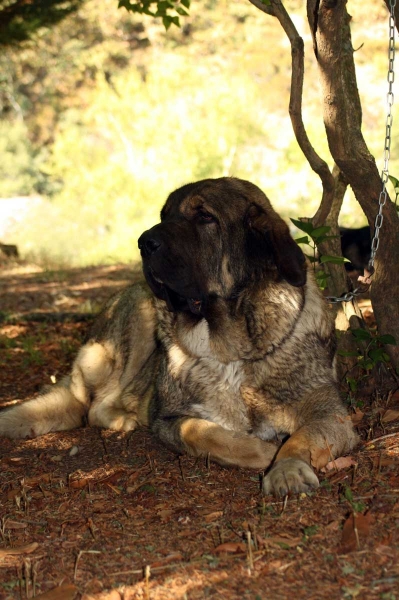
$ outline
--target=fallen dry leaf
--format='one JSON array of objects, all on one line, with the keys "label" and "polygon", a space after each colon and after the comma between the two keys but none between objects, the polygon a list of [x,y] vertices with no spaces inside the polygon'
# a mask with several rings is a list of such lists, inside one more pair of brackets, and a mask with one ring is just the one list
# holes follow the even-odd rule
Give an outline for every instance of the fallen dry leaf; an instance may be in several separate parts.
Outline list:
[{"label": "fallen dry leaf", "polygon": [[14,500],[16,497],[20,496],[21,492],[22,491],[18,490],[12,489],[13,490],[9,490],[7,494],[7,499],[10,500]]},{"label": "fallen dry leaf", "polygon": [[75,489],[81,489],[87,486],[89,482],[89,480],[85,478],[81,478],[83,479],[71,480],[69,482],[69,487]]},{"label": "fallen dry leaf", "polygon": [[268,563],[260,572],[261,575],[266,575],[273,572],[283,572],[288,569],[288,568],[294,564],[294,561],[289,562],[285,564],[282,560],[276,559],[269,562]]},{"label": "fallen dry leaf", "polygon": [[339,529],[340,525],[340,521],[338,520],[333,520],[326,525],[325,528],[328,531],[336,531]]},{"label": "fallen dry leaf", "polygon": [[33,543],[22,546],[18,546],[9,548],[0,548],[0,558],[10,555],[18,555],[30,553],[34,552],[39,546],[39,544],[35,542],[33,542]]},{"label": "fallen dry leaf", "polygon": [[317,470],[319,470],[323,467],[330,461],[331,457],[331,448],[320,448],[316,446],[313,446],[310,451],[311,453],[311,463],[313,467]]},{"label": "fallen dry leaf", "polygon": [[61,503],[58,508],[58,513],[63,513],[68,509],[70,505],[70,501],[66,501],[62,503]]},{"label": "fallen dry leaf", "polygon": [[339,549],[339,553],[346,554],[360,549],[361,544],[369,534],[370,526],[373,519],[371,513],[369,512],[365,515],[352,513],[345,522],[342,533],[341,544]]},{"label": "fallen dry leaf", "polygon": [[382,544],[378,544],[375,548],[375,552],[380,555],[391,557],[393,558],[395,555],[395,550],[389,546]]},{"label": "fallen dry leaf", "polygon": [[35,599],[40,600],[73,600],[77,592],[77,586],[70,584],[65,584],[43,593],[36,596],[35,595]]},{"label": "fallen dry leaf", "polygon": [[64,456],[62,455],[55,455],[51,457],[50,456],[50,460],[53,462],[61,462],[63,460]]},{"label": "fallen dry leaf", "polygon": [[51,473],[46,473],[42,474],[39,474],[39,475],[28,478],[24,478],[23,482],[20,482],[26,487],[34,487],[42,484],[51,482],[51,477],[52,479]]},{"label": "fallen dry leaf", "polygon": [[383,457],[380,455],[373,458],[373,468],[377,469],[383,467],[389,466],[398,465],[399,461],[399,456],[385,457]]},{"label": "fallen dry leaf", "polygon": [[28,526],[27,523],[20,522],[7,519],[4,524],[4,528],[7,529],[23,529],[27,527]]},{"label": "fallen dry leaf", "polygon": [[357,406],[355,409],[355,412],[351,414],[351,419],[353,424],[356,425],[360,423],[363,418],[364,414],[363,410],[362,412]]},{"label": "fallen dry leaf", "polygon": [[388,423],[394,421],[399,420],[399,410],[387,409],[384,413],[381,418],[381,422],[384,423]]},{"label": "fallen dry leaf", "polygon": [[172,515],[173,514],[173,510],[171,509],[165,509],[157,512],[157,513],[161,520],[165,520],[169,519]]},{"label": "fallen dry leaf", "polygon": [[343,585],[342,590],[344,593],[344,597],[353,599],[357,598],[362,591],[366,589],[360,584],[354,584],[356,585],[348,586],[344,586]]},{"label": "fallen dry leaf", "polygon": [[329,471],[334,470],[338,471],[349,467],[357,464],[353,457],[348,456],[346,457],[339,457],[327,463],[324,468],[321,469],[322,472],[326,472]]},{"label": "fallen dry leaf", "polygon": [[259,546],[263,547],[270,546],[277,547],[281,548],[282,545],[289,547],[296,547],[301,541],[301,537],[292,537],[288,535],[281,534],[280,536],[276,536],[264,538],[257,534],[257,541]]},{"label": "fallen dry leaf", "polygon": [[150,567],[153,568],[159,567],[165,565],[176,562],[182,561],[183,557],[181,553],[177,552],[160,559],[157,561],[153,563],[151,563]]},{"label": "fallen dry leaf", "polygon": [[228,542],[220,545],[216,547],[213,551],[215,553],[239,553],[246,552],[246,544],[242,542],[241,543],[237,542]]},{"label": "fallen dry leaf", "polygon": [[82,600],[121,600],[121,596],[117,590],[113,590],[109,592],[103,592],[98,595],[98,594],[92,595],[94,594],[85,594],[82,596]]},{"label": "fallen dry leaf", "polygon": [[141,487],[153,481],[153,476],[150,476],[146,478],[132,486],[128,486],[126,489],[126,491],[128,494],[132,494],[139,490]]},{"label": "fallen dry leaf", "polygon": [[97,480],[96,483],[116,483],[119,481],[126,471],[125,469],[119,469],[103,478]]},{"label": "fallen dry leaf", "polygon": [[204,518],[205,522],[209,523],[214,521],[222,517],[223,515],[223,511],[216,511],[214,512],[209,513],[205,515],[204,514]]},{"label": "fallen dry leaf", "polygon": [[301,538],[299,537],[292,538],[288,536],[284,536],[282,535],[280,536],[274,536],[270,538],[265,538],[265,543],[279,546],[284,545],[290,547],[295,547],[301,542]]}]

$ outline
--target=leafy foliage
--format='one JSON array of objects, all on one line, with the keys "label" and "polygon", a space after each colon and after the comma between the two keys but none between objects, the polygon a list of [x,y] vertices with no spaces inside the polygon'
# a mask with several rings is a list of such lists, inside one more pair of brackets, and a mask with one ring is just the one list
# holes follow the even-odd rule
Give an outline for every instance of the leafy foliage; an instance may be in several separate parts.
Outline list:
[{"label": "leafy foliage", "polygon": [[311,254],[305,254],[314,267],[316,280],[321,290],[323,290],[327,287],[329,275],[323,270],[316,270],[316,265],[319,261],[322,265],[326,263],[343,264],[349,260],[341,256],[322,255],[318,257],[317,254],[317,246],[328,239],[337,236],[326,235],[331,231],[331,226],[321,226],[314,228],[311,222],[302,221],[291,218],[291,222],[300,230],[306,233],[308,235],[295,239],[298,244],[307,246],[311,249]]},{"label": "leafy foliage", "polygon": [[[156,64],[148,65],[144,81],[140,69],[130,69],[113,78],[114,90],[101,78],[89,98],[84,116],[73,108],[63,114],[45,169],[51,182],[60,187],[53,200],[34,210],[25,226],[21,223],[14,231],[14,238],[19,240],[21,252],[51,253],[74,264],[138,260],[137,240],[142,231],[159,220],[159,211],[168,193],[187,181],[228,174],[233,167],[234,173],[252,179],[254,167],[259,168],[255,148],[247,141],[260,138],[257,120],[261,110],[261,100],[257,96],[255,87],[243,74],[211,75],[192,65],[188,68],[184,58],[166,51]],[[247,111],[248,102],[256,103],[260,109],[253,113]],[[32,226],[44,211],[46,215],[39,229]],[[229,148],[235,148],[235,153],[229,153]],[[234,102],[234,114],[230,109]],[[71,243],[78,238],[79,244]]]},{"label": "leafy foliage", "polygon": [[130,2],[130,0],[119,0],[119,7],[123,7],[132,12],[161,18],[166,30],[173,24],[179,27],[180,23],[179,16],[188,16],[187,10],[190,6],[190,0],[140,0],[136,2]]},{"label": "leafy foliage", "polygon": [[[221,0],[192,4],[183,28],[170,27],[167,33],[161,19],[117,8],[117,0],[85,0],[78,10],[50,28],[42,27],[35,37],[19,46],[6,46],[0,54],[0,117],[3,122],[3,144],[7,144],[7,172],[3,170],[0,195],[43,193],[53,195],[29,216],[29,221],[8,232],[4,242],[17,243],[23,257],[30,252],[66,263],[70,256],[74,265],[138,258],[135,235],[158,218],[158,209],[170,189],[195,178],[230,174],[252,180],[267,192],[280,214],[313,214],[318,204],[319,188],[294,139],[290,120],[284,105],[290,73],[290,58],[283,34],[272,19],[264,18],[248,2]],[[316,90],[309,84],[303,95],[309,134],[322,154],[327,152],[313,106]],[[370,90],[377,89],[372,76],[377,67],[385,70],[385,45],[383,65],[375,64],[381,53],[379,42],[373,39],[355,55],[359,59],[369,52],[365,65]],[[378,128],[373,102],[364,104],[364,115],[369,127]],[[346,226],[356,226],[361,213],[353,206],[345,210]],[[265,61],[264,39],[273,50]],[[357,13],[367,12],[359,0],[355,0]],[[353,26],[363,33],[365,21]],[[295,0],[295,12],[304,8]],[[381,148],[379,134],[375,147]],[[79,244],[70,242],[79,235]],[[19,143],[10,143],[17,136]]]},{"label": "leafy foliage", "polygon": [[6,197],[28,195],[32,193],[42,193],[48,191],[46,184],[46,177],[42,170],[44,155],[35,150],[28,138],[26,125],[22,121],[18,120],[12,123],[4,122],[0,122],[0,197]]},{"label": "leafy foliage", "polygon": [[66,109],[84,110],[91,92],[96,86],[98,80],[105,80],[112,91],[113,77],[135,61],[135,52],[147,47],[149,43],[144,26],[133,16],[116,9],[114,0],[104,0],[100,3],[88,0],[79,11],[71,15],[55,27],[42,32],[33,42],[29,42],[18,48],[8,47],[0,54],[0,118],[11,123],[24,120],[28,137],[33,144],[39,148],[52,143],[57,133],[57,122]]},{"label": "leafy foliage", "polygon": [[384,345],[387,344],[396,345],[395,339],[391,334],[379,335],[373,335],[370,331],[362,329],[356,329],[352,331],[352,333],[356,339],[356,340],[366,342],[366,347],[364,351],[359,354],[358,361],[358,366],[359,366],[366,371],[369,371],[375,367],[378,363],[385,363],[389,362],[389,356],[384,349]]},{"label": "leafy foliage", "polygon": [[360,368],[360,375],[354,376],[349,372],[345,378],[350,391],[350,399],[357,393],[361,381],[368,378],[372,370],[380,364],[386,365],[390,362],[390,358],[385,349],[385,344],[396,345],[395,337],[389,334],[378,335],[374,332],[367,329],[358,328],[351,331],[358,344],[358,350],[353,352],[338,350],[338,355],[344,357],[357,357],[356,367]]},{"label": "leafy foliage", "polygon": [[84,0],[34,0],[30,2],[26,2],[19,0],[0,0],[0,47],[23,42],[30,39],[40,28],[54,26],[66,17],[77,10]]}]

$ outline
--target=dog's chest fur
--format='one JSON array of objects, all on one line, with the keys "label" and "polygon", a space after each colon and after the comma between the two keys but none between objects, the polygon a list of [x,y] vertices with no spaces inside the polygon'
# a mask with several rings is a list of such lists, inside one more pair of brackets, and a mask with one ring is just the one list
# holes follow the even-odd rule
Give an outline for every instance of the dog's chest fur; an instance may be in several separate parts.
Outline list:
[{"label": "dog's chest fur", "polygon": [[245,379],[245,375],[242,360],[234,361],[225,364],[221,363],[213,354],[211,349],[208,322],[204,318],[194,327],[179,333],[179,343],[172,343],[168,350],[169,372],[179,380],[184,388],[184,396],[190,398],[190,414],[212,421],[232,430],[247,431],[250,426],[245,405],[242,398],[240,390]]},{"label": "dog's chest fur", "polygon": [[[217,325],[213,330],[206,319],[194,323],[182,315],[174,316],[163,309],[160,313],[159,332],[164,352],[165,365],[159,388],[163,390],[162,401],[166,415],[181,414],[206,419],[236,432],[253,432],[256,436],[266,440],[290,433],[297,427],[297,407],[306,385],[323,385],[332,379],[332,367],[328,349],[324,342],[331,337],[330,321],[322,304],[315,301],[312,282],[305,296],[314,302],[301,301],[300,292],[292,293],[285,303],[280,298],[285,289],[279,290],[278,301],[271,302],[268,295],[262,303],[261,298],[250,307],[257,325],[248,327],[246,321],[239,316],[229,317],[227,310],[222,313],[224,338],[220,338]],[[311,343],[316,350],[314,359],[309,364],[307,346]],[[236,349],[244,348],[241,359]],[[247,352],[248,344],[252,351]]]}]

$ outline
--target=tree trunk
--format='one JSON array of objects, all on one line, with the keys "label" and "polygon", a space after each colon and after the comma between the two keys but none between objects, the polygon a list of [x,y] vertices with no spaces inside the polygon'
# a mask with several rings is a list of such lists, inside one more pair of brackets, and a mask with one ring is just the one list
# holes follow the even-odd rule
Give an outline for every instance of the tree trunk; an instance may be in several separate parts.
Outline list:
[{"label": "tree trunk", "polygon": [[[308,0],[307,5],[309,22],[313,37],[315,54],[320,72],[324,98],[324,120],[330,151],[337,165],[354,192],[373,230],[375,220],[379,207],[379,198],[382,187],[381,179],[374,158],[370,153],[361,132],[362,113],[357,84],[349,24],[350,18],[346,9],[346,0]],[[375,260],[375,272],[371,292],[372,303],[380,335],[391,333],[399,344],[399,279],[396,275],[399,271],[399,221],[394,204],[388,198],[383,211],[383,222],[380,235],[380,243]],[[399,369],[399,346],[389,345],[387,349],[394,367]],[[381,94],[384,95],[385,78],[381,86]]]}]

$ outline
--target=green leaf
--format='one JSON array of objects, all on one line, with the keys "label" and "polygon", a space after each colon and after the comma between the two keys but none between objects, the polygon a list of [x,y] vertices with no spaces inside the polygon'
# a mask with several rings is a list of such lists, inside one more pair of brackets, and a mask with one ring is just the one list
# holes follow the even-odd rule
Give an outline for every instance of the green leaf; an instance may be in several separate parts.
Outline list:
[{"label": "green leaf", "polygon": [[331,227],[327,226],[320,226],[312,231],[311,236],[317,240],[318,240],[319,237],[322,236],[327,233],[331,230]]},{"label": "green leaf", "polygon": [[[285,550],[289,550],[290,548],[289,544],[282,542],[277,542],[277,545],[281,547],[280,548]],[[262,1],[264,0],[260,0]]]},{"label": "green leaf", "polygon": [[329,274],[323,271],[318,271],[316,274],[316,279],[319,280],[327,280],[330,276]]},{"label": "green leaf", "polygon": [[178,6],[175,9],[177,13],[183,16],[188,16],[189,13],[183,8]]},{"label": "green leaf", "polygon": [[343,257],[333,256],[327,255],[323,255],[319,258],[321,263],[325,263],[342,264],[345,262],[350,262],[349,260]]},{"label": "green leaf", "polygon": [[353,495],[352,491],[349,486],[345,486],[345,490],[344,495],[346,499],[350,502],[353,502]]},{"label": "green leaf", "polygon": [[372,337],[369,331],[368,331],[364,329],[356,329],[352,330],[352,333],[356,339],[363,340],[370,340]]},{"label": "green leaf", "polygon": [[399,180],[395,177],[391,175],[389,175],[389,179],[393,185],[395,192],[398,191],[399,193]]},{"label": "green leaf", "polygon": [[303,534],[308,537],[311,536],[315,535],[318,531],[319,530],[319,526],[317,525],[310,525],[312,526],[305,527],[303,530]]},{"label": "green leaf", "polygon": [[365,360],[358,363],[363,369],[367,370],[371,370],[374,368],[375,364],[373,360],[369,359],[365,359]]},{"label": "green leaf", "polygon": [[295,240],[297,244],[308,244],[309,246],[309,237],[307,236],[303,236],[305,237],[297,238]]},{"label": "green leaf", "polygon": [[323,271],[317,271],[315,275],[316,280],[318,285],[321,290],[324,290],[327,286],[327,280],[331,276]]},{"label": "green leaf", "polygon": [[271,6],[271,0],[260,0],[262,4],[266,5],[267,6]]},{"label": "green leaf", "polygon": [[358,384],[356,379],[352,377],[347,377],[347,379],[346,380],[350,388],[351,392],[356,392],[357,390]]},{"label": "green leaf", "polygon": [[380,343],[385,344],[396,345],[396,340],[393,335],[387,334],[383,334],[385,335],[379,336],[378,335],[377,339]]},{"label": "green leaf", "polygon": [[346,357],[354,357],[358,356],[358,353],[355,351],[350,351],[338,350],[337,353],[339,356]]},{"label": "green leaf", "polygon": [[190,8],[190,0],[181,0],[180,3],[188,9]]},{"label": "green leaf", "polygon": [[377,348],[369,351],[369,357],[375,362],[385,362],[384,358],[384,354],[385,354],[381,348]]},{"label": "green leaf", "polygon": [[163,16],[162,18],[163,24],[165,28],[166,32],[169,29],[172,23],[172,18],[169,16]]},{"label": "green leaf", "polygon": [[303,231],[308,234],[311,235],[313,231],[313,227],[312,223],[307,222],[303,222],[299,220],[290,218],[291,222],[300,230]]},{"label": "green leaf", "polygon": [[314,258],[316,257],[310,255],[306,255],[306,256],[308,259],[312,264],[317,262],[317,258]]},{"label": "green leaf", "polygon": [[157,14],[161,15],[162,14],[166,14],[167,9],[169,9],[174,8],[173,3],[167,0],[162,0],[157,3]]}]

